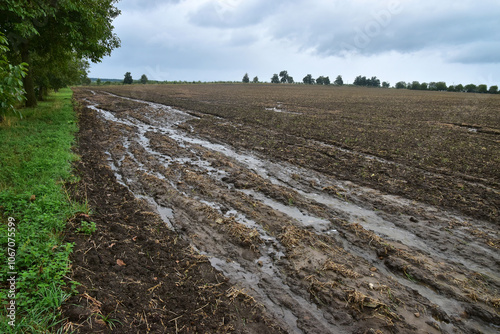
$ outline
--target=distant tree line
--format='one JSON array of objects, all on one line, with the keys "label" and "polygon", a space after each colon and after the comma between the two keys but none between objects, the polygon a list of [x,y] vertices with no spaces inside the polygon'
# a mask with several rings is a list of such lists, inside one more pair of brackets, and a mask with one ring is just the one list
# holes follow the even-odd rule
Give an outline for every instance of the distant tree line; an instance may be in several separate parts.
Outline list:
[{"label": "distant tree line", "polygon": [[[421,83],[418,81],[408,82],[400,81],[395,84],[394,88],[399,89],[422,90],[439,91],[462,92],[487,93],[494,94],[499,93],[498,86],[494,85],[488,88],[487,85],[481,84],[482,85],[469,84],[465,86],[461,84],[448,86],[444,81],[437,82]],[[375,76],[369,77],[359,75],[353,80],[353,85],[357,86],[391,88],[390,82],[382,81]],[[303,84],[316,85],[330,85],[331,83],[329,76],[320,76],[315,79],[311,74],[307,74],[302,81]],[[295,83],[293,77],[288,74],[288,71],[284,70],[279,73],[275,73],[271,78],[271,83],[279,84],[282,83]],[[345,85],[341,75],[338,75],[332,84],[339,86]],[[248,84],[249,78],[246,73],[242,81]],[[256,77],[253,82],[258,82],[258,78]]]},{"label": "distant tree line", "polygon": [[[464,86],[460,84],[456,85],[447,86],[445,82],[439,82],[421,83],[417,81],[407,82],[401,81],[395,84],[394,88],[399,89],[422,90],[440,91],[463,92],[488,93],[494,94],[498,93],[498,86],[492,86],[488,89],[487,85],[477,85],[471,84]],[[391,88],[390,83],[386,81],[382,81],[375,76],[369,77],[359,75],[353,80],[353,85],[358,86],[372,87]],[[183,84],[192,83],[203,83],[200,81],[150,81],[144,73],[139,81],[134,81],[130,72],[126,72],[122,84],[128,84],[137,83],[146,84],[150,82],[158,84],[163,83]],[[271,76],[271,83],[276,84],[292,84],[296,83],[293,77],[288,74],[288,71],[284,70]],[[320,76],[314,79],[311,74],[307,74],[302,80],[302,84],[317,85],[331,85],[330,76]],[[345,85],[342,76],[338,75],[334,81],[333,85],[340,86]],[[240,81],[244,83],[250,83],[250,78],[247,72]],[[254,83],[259,83],[259,79],[256,75],[251,82]],[[97,79],[96,84],[101,85],[102,83],[100,79]],[[232,83],[232,81],[219,81],[219,83]],[[113,82],[107,81],[103,85],[113,84]]]},{"label": "distant tree line", "polygon": [[420,83],[419,81],[407,82],[401,81],[395,84],[395,88],[399,89],[422,90],[440,91],[459,92],[479,93],[483,93],[498,94],[498,85],[493,85],[488,88],[488,86],[484,84],[477,85],[473,84],[464,85],[460,84],[447,86],[445,82],[430,82],[428,83],[424,82]]}]

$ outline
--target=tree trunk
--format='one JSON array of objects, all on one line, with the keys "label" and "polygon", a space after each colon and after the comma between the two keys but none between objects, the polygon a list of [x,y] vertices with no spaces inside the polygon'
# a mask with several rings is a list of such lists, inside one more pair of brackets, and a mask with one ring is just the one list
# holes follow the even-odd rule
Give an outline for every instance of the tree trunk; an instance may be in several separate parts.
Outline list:
[{"label": "tree trunk", "polygon": [[29,47],[28,43],[24,43],[21,48],[21,54],[22,62],[29,64],[28,70],[26,75],[23,79],[23,85],[26,92],[26,104],[25,102],[26,107],[35,107],[37,104],[37,99],[36,99],[34,83],[33,78],[29,51]]}]

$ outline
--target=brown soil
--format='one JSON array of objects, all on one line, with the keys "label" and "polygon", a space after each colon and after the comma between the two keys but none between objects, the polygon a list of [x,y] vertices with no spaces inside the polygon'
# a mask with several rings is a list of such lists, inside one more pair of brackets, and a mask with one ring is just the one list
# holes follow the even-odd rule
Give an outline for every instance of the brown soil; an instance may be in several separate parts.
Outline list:
[{"label": "brown soil", "polygon": [[[82,159],[78,166],[82,179],[75,197],[88,201],[93,211],[91,217],[79,216],[72,223],[75,230],[83,219],[97,223],[97,231],[89,237],[74,233],[67,238],[76,243],[73,264],[73,279],[84,284],[65,311],[70,326],[82,333],[104,331],[138,332],[199,333],[211,332],[292,333],[494,333],[500,325],[499,237],[496,224],[443,209],[447,206],[460,209],[454,201],[434,206],[432,201],[417,202],[414,196],[404,191],[409,169],[393,160],[379,159],[359,151],[335,148],[305,136],[291,135],[247,122],[243,119],[221,118],[191,110],[189,114],[162,106],[81,89],[75,91],[75,99],[81,104],[79,148]],[[434,171],[410,169],[441,190],[457,175],[439,176]],[[482,192],[499,192],[491,185],[479,185],[467,195],[483,197]],[[492,219],[497,213],[476,214],[482,206],[474,206],[473,216]],[[379,181],[365,182],[357,168]],[[182,96],[195,105],[197,98]],[[389,185],[366,188],[377,183]],[[159,99],[149,94],[148,100]]]},{"label": "brown soil", "polygon": [[[265,310],[241,289],[235,289],[222,274],[213,269],[206,256],[201,255],[181,236],[167,228],[161,218],[143,201],[139,200],[125,187],[116,182],[115,176],[108,166],[104,152],[110,140],[104,123],[96,118],[96,113],[84,108],[79,113],[80,130],[78,136],[78,153],[82,156],[76,167],[81,179],[74,190],[74,199],[81,202],[87,202],[92,210],[90,216],[82,214],[74,219],[66,241],[75,243],[72,261],[72,279],[82,284],[78,287],[79,294],[67,301],[63,314],[67,318],[63,325],[65,329],[79,333],[218,333],[235,332],[250,333],[285,333],[267,314]],[[98,230],[90,236],[76,232],[82,221],[95,222]]]}]

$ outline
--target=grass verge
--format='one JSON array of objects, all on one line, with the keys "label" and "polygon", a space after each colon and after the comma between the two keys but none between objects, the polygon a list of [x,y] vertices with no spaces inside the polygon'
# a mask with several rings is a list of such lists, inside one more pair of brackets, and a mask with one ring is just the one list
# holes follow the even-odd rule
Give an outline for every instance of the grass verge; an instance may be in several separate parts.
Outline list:
[{"label": "grass verge", "polygon": [[[61,305],[69,296],[69,292],[74,287],[66,285],[65,276],[69,270],[69,258],[73,244],[62,242],[67,220],[77,212],[86,211],[85,206],[71,201],[64,190],[64,183],[78,181],[72,173],[71,162],[78,158],[71,150],[77,129],[76,116],[71,102],[72,92],[69,88],[49,96],[47,101],[39,103],[38,107],[23,110],[23,119],[7,118],[0,125],[0,298],[2,305],[0,312],[0,333],[40,333],[51,332],[51,328],[57,323]],[[15,306],[15,321],[13,317],[13,306]]]}]

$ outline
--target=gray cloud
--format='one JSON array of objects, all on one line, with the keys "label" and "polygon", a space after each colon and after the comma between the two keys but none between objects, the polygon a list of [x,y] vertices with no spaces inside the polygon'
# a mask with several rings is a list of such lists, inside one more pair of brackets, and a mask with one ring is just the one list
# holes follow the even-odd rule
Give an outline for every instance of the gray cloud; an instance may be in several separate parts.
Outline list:
[{"label": "gray cloud", "polygon": [[[394,1],[384,5],[369,3],[362,7],[356,2],[340,5],[325,6],[321,8],[313,7],[300,9],[291,5],[286,13],[278,16],[271,32],[275,38],[291,40],[303,49],[314,49],[321,56],[349,56],[353,54],[374,55],[395,51],[402,53],[409,53],[432,48],[444,49],[460,47],[471,54],[454,57],[455,62],[464,59],[468,64],[476,59],[481,62],[490,61],[498,62],[492,55],[500,52],[500,21],[497,16],[500,11],[500,4],[490,2],[479,6],[473,3],[467,6],[453,6],[453,2],[447,2],[447,6],[441,5],[435,9],[420,2],[413,1],[399,2]],[[477,55],[469,45],[474,45],[479,40],[489,44],[485,55]],[[288,20],[291,24],[283,24]]]},{"label": "gray cloud", "polygon": [[248,0],[244,1],[232,0],[211,0],[190,13],[189,18],[190,23],[203,27],[232,28],[240,28],[258,24],[264,21],[269,15],[273,15],[278,12],[280,7],[288,1],[284,0],[275,0],[271,1],[261,0]]},{"label": "gray cloud", "polygon": [[[377,75],[383,79],[400,80],[460,80],[459,75],[469,75],[471,83],[475,76],[500,76],[500,71],[495,66],[499,61],[497,56],[500,52],[500,21],[496,18],[500,10],[500,3],[495,0],[484,0],[480,3],[456,0],[383,0],[379,1],[365,0],[342,1],[338,0],[172,0],[123,0],[117,4],[123,13],[115,22],[116,31],[122,41],[122,47],[100,66],[92,67],[107,72],[116,69],[121,77],[125,68],[149,69],[161,80],[177,75],[198,80],[240,80],[230,77],[237,73],[256,75],[267,81],[274,72],[286,69],[298,80],[311,71],[313,75]],[[404,79],[403,70],[409,61],[413,65],[405,71],[413,78]],[[370,73],[374,60],[379,73]],[[334,73],[326,73],[325,68],[333,68]],[[416,73],[424,78],[415,78]]]}]

